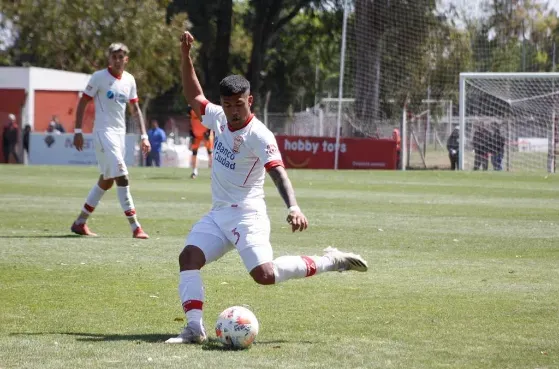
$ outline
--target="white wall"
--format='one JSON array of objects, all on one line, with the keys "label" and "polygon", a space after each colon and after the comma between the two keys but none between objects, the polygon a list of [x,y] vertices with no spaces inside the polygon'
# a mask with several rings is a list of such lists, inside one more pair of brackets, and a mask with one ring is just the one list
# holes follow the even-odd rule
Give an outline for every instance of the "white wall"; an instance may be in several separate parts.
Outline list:
[{"label": "white wall", "polygon": [[30,77],[29,68],[17,67],[0,67],[0,88],[11,89],[23,89],[28,91],[29,85],[29,79]]},{"label": "white wall", "polygon": [[30,70],[30,88],[34,90],[72,91],[81,91],[85,88],[90,77],[89,74],[78,73],[58,70],[32,67]]},{"label": "white wall", "polygon": [[23,109],[23,121],[27,124],[34,128],[34,108],[35,90],[64,91],[83,91],[91,75],[87,74],[52,69],[32,67],[0,67],[0,88],[13,89],[24,89],[27,93],[26,103]]}]

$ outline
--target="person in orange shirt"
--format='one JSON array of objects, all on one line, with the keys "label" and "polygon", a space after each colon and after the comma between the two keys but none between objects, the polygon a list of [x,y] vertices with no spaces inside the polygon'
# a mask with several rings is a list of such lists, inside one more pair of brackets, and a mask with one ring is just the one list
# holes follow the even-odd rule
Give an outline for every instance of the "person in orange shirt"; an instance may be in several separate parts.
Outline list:
[{"label": "person in orange shirt", "polygon": [[396,167],[396,168],[400,169],[400,165],[401,145],[401,141],[400,132],[398,128],[396,128],[393,130],[392,137],[394,141],[396,141],[397,160]]},{"label": "person in orange shirt", "polygon": [[189,105],[188,109],[190,118],[190,148],[192,152],[191,161],[191,167],[193,171],[191,175],[193,179],[198,176],[197,157],[198,149],[203,142],[208,153],[208,165],[211,167],[212,162],[213,132],[202,124],[200,118]]}]

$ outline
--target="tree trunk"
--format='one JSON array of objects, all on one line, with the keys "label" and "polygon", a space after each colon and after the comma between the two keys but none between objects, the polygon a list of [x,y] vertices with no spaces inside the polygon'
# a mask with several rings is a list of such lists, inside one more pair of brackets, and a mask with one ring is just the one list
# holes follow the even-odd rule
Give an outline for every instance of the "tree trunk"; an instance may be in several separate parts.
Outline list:
[{"label": "tree trunk", "polygon": [[233,0],[220,0],[215,12],[216,18],[216,25],[215,48],[212,59],[212,73],[210,77],[210,98],[217,103],[219,100],[219,84],[222,79],[227,76],[229,69],[229,49],[231,40],[233,7]]},{"label": "tree trunk", "polygon": [[256,5],[255,14],[255,19],[252,29],[252,42],[253,42],[250,60],[247,71],[246,78],[250,81],[251,87],[251,93],[254,99],[252,107],[254,112],[258,115],[259,111],[261,80],[260,75],[263,65],[264,54],[266,50],[265,45],[267,35],[264,34],[266,18],[261,5],[260,6]]}]

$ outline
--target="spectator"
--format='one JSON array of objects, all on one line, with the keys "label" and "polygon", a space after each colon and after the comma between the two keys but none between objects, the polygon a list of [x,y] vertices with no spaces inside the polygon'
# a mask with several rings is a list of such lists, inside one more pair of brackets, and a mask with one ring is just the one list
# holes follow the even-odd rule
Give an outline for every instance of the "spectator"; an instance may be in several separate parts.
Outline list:
[{"label": "spectator", "polygon": [[60,135],[62,133],[56,127],[56,123],[53,121],[52,120],[49,124],[49,125],[46,132],[49,133],[56,135]]},{"label": "spectator", "polygon": [[57,130],[61,133],[65,133],[66,132],[64,127],[63,126],[59,121],[57,116],[55,115],[53,115],[52,118],[51,123],[54,123],[54,126],[56,130]]},{"label": "spectator", "polygon": [[151,122],[151,128],[147,131],[149,141],[151,145],[151,150],[148,154],[146,158],[146,166],[152,166],[153,163],[157,167],[161,166],[160,154],[162,145],[162,143],[166,141],[166,135],[164,130],[159,127],[157,120],[153,119]]},{"label": "spectator", "polygon": [[459,170],[458,164],[459,154],[459,128],[455,127],[448,138],[447,143],[447,150],[448,150],[451,167],[451,170]]},{"label": "spectator", "polygon": [[489,131],[482,125],[476,126],[474,134],[472,139],[475,157],[474,158],[474,166],[473,170],[477,170],[481,169],[487,172],[488,168],[488,157],[490,150],[491,139],[491,135]]},{"label": "spectator", "polygon": [[493,128],[493,132],[491,141],[492,145],[491,149],[491,159],[492,165],[494,170],[498,171],[502,171],[502,161],[504,153],[505,140],[500,131],[499,125],[496,123],[494,123]]},{"label": "spectator", "polygon": [[23,135],[23,146],[24,154],[30,155],[29,154],[29,143],[30,137],[31,127],[28,123],[24,128]]},{"label": "spectator", "polygon": [[9,162],[10,153],[14,156],[16,162],[19,163],[19,158],[17,152],[17,146],[19,138],[19,132],[17,123],[16,118],[14,114],[9,114],[9,118],[8,123],[4,126],[3,133],[3,152],[5,164]]},{"label": "spectator", "polygon": [[397,157],[396,168],[400,169],[401,153],[401,141],[400,132],[398,128],[394,128],[393,130],[392,137],[393,139],[396,143],[396,149]]}]

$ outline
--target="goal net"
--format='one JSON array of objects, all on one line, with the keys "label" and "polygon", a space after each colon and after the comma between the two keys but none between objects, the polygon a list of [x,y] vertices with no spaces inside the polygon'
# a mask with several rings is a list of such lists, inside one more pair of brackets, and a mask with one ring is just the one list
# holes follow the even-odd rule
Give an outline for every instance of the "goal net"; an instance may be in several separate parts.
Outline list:
[{"label": "goal net", "polygon": [[490,170],[555,172],[558,135],[557,125],[559,117],[559,73],[461,73],[459,98],[460,112],[460,137],[464,138],[459,144],[460,168],[467,170]]}]

